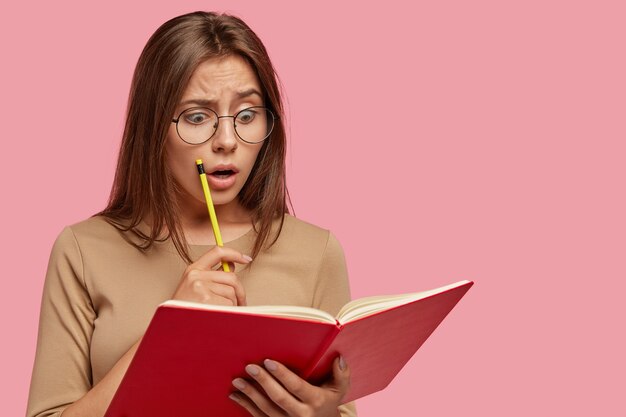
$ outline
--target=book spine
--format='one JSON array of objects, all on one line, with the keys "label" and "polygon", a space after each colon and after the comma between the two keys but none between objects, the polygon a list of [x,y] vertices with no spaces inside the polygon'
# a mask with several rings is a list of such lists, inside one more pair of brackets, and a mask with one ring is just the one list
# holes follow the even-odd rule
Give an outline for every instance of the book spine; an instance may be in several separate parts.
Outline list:
[{"label": "book spine", "polygon": [[333,342],[337,336],[340,332],[343,325],[337,321],[332,332],[328,336],[323,342],[319,349],[317,354],[310,363],[310,364],[303,372],[301,376],[303,379],[307,380],[316,368],[323,357],[326,353],[329,347]]}]

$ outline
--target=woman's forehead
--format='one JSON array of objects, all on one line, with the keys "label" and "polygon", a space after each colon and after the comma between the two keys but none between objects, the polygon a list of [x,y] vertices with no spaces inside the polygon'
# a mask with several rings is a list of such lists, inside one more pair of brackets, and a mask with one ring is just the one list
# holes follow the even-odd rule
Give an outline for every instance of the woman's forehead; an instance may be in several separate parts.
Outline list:
[{"label": "woman's forehead", "polygon": [[262,99],[260,84],[255,72],[249,63],[244,59],[238,56],[225,56],[227,57],[213,58],[209,59],[200,63],[193,73],[183,95],[183,100],[196,99],[203,99],[209,101],[216,101],[222,98],[229,98],[234,99],[241,98],[244,94],[249,97],[255,95],[250,92],[260,94]]},{"label": "woman's forehead", "polygon": [[[248,101],[258,101],[262,102],[263,96],[261,92],[255,88],[248,88],[250,89],[235,91],[231,96],[233,101],[248,99]],[[181,107],[189,105],[194,105],[208,107],[215,107],[220,100],[219,98],[215,99],[208,99],[198,96],[192,96],[189,98],[184,97],[180,103]]]}]

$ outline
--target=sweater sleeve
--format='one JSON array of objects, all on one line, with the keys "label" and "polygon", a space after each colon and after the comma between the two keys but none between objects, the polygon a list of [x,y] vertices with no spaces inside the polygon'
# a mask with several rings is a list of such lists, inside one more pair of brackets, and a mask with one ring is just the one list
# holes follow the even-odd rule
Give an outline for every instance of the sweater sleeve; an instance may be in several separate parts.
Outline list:
[{"label": "sweater sleeve", "polygon": [[[335,316],[344,305],[351,300],[347,268],[344,253],[340,243],[333,234],[329,231],[328,240],[322,258],[318,274],[318,278],[313,300],[313,307],[327,312]],[[354,401],[338,406],[341,417],[357,417],[356,405]]]},{"label": "sweater sleeve", "polygon": [[347,269],[343,250],[339,242],[333,234],[329,232],[325,249],[320,263],[316,285],[313,297],[313,307],[325,311],[334,316],[335,316],[346,303],[350,301],[350,292]]},{"label": "sweater sleeve", "polygon": [[83,265],[80,250],[76,239],[69,225],[63,229],[54,242],[49,260],[42,294],[36,351],[30,387],[26,417],[59,417],[65,408],[83,396],[92,386],[90,359],[90,342],[96,315],[84,282]]}]

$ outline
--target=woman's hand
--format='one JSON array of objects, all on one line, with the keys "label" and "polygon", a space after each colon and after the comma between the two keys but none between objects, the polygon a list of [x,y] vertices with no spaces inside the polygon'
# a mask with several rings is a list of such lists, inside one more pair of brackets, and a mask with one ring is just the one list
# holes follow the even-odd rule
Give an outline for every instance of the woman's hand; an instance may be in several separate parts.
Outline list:
[{"label": "woman's hand", "polygon": [[241,378],[233,379],[233,384],[242,394],[231,394],[230,398],[246,409],[253,417],[286,417],[336,417],[340,415],[337,409],[350,386],[350,372],[342,358],[338,357],[333,363],[333,379],[320,386],[311,385],[280,363],[268,359],[264,361],[265,368],[255,365],[246,365],[246,371],[262,388],[265,392],[259,391],[255,385]]},{"label": "woman's hand", "polygon": [[[244,289],[239,279],[234,273],[235,267],[233,262],[248,264],[252,259],[231,248],[216,246],[187,267],[174,294],[171,299],[221,305],[238,306],[246,305],[246,299]],[[225,272],[221,269],[213,270],[212,268],[223,261],[228,261],[232,272]]]}]

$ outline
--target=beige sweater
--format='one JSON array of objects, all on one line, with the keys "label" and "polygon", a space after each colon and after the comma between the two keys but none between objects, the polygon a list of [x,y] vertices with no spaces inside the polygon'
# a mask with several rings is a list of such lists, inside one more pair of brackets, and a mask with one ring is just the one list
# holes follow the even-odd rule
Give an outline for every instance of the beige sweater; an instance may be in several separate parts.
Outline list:
[{"label": "beige sweater", "polygon": [[[156,244],[145,254],[129,244],[115,228],[98,215],[64,228],[56,239],[52,248],[43,290],[37,345],[26,416],[60,416],[63,409],[80,398],[94,385],[100,381],[127,350],[143,335],[158,304],[172,297],[186,266],[170,239]],[[270,249],[262,252],[248,265],[236,264],[236,273],[244,286],[248,305],[291,305],[315,307],[334,315],[351,299],[344,255],[340,244],[331,232],[286,214],[281,236]],[[247,234],[224,244],[246,254],[251,254],[256,233],[251,229]],[[214,246],[208,245],[190,245],[191,256],[194,261]],[[353,401],[340,407],[342,416],[357,416]],[[273,223],[274,231],[279,226],[277,220]],[[141,229],[147,232],[147,227],[143,222]]]}]

